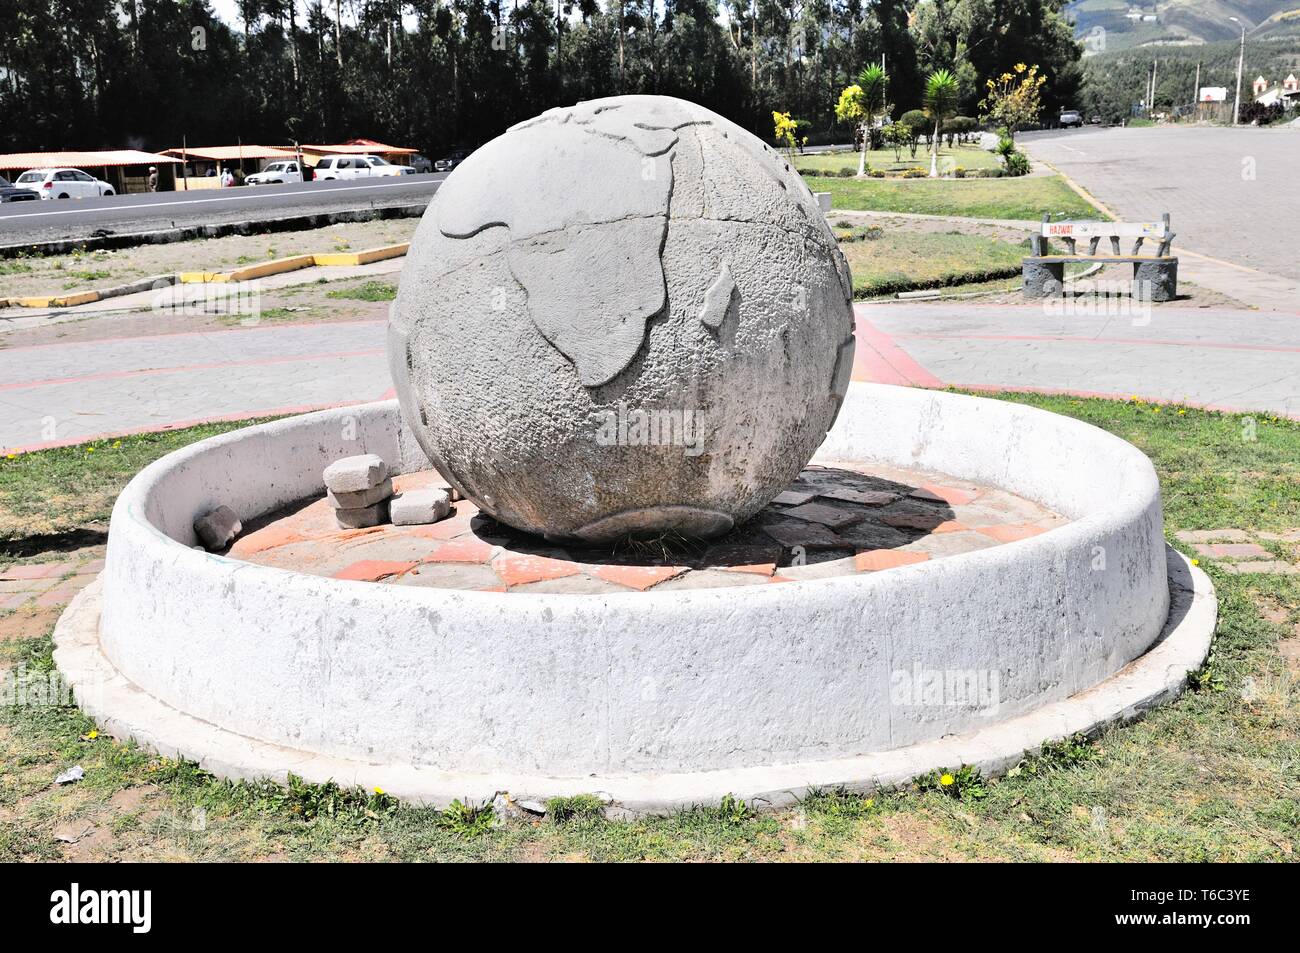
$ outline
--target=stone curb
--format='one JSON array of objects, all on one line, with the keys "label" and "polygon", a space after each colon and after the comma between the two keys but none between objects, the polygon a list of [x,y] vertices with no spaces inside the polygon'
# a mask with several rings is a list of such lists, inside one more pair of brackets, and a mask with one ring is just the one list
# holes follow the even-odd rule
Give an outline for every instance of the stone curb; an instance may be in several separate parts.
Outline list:
[{"label": "stone curb", "polygon": [[329,253],[300,255],[261,263],[228,272],[208,272],[194,271],[154,276],[118,286],[67,296],[43,296],[0,299],[0,308],[17,307],[36,309],[47,308],[73,307],[111,298],[176,284],[241,282],[316,266],[358,266],[407,254],[410,243],[400,243],[352,253]]},{"label": "stone curb", "polygon": [[1074,696],[979,730],[894,750],[844,759],[692,773],[562,778],[513,774],[470,774],[402,764],[377,764],[295,750],[240,735],[176,710],[140,690],[115,669],[100,651],[99,628],[102,576],[76,596],[61,617],[54,632],[54,658],[82,708],[111,736],[176,759],[196,758],[203,769],[226,779],[272,778],[283,782],[291,772],[309,781],[381,789],[408,802],[444,807],[456,798],[490,802],[496,792],[540,800],[596,791],[607,792],[621,816],[670,813],[697,805],[716,805],[728,794],[766,810],[791,806],[818,789],[842,787],[857,794],[900,787],[931,770],[971,765],[989,777],[1006,771],[1045,744],[1078,735],[1094,736],[1109,725],[1126,723],[1183,693],[1188,674],[1201,666],[1209,652],[1217,619],[1217,604],[1211,580],[1180,554],[1167,547],[1171,605],[1165,628],[1146,653],[1097,685]]}]

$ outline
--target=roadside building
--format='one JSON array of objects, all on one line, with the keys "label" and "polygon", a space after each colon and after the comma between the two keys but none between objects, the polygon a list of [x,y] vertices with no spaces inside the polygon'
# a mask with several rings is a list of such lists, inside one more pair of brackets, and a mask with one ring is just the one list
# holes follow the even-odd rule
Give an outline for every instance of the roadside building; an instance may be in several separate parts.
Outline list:
[{"label": "roadside building", "polygon": [[119,194],[149,191],[148,182],[150,166],[157,167],[159,190],[169,190],[174,187],[175,167],[180,164],[178,160],[166,155],[133,150],[113,150],[109,151],[74,151],[0,154],[0,172],[10,179],[26,171],[36,169],[62,168],[77,169],[107,182]]},{"label": "roadside building", "polygon": [[180,147],[164,150],[166,154],[184,163],[184,172],[177,171],[177,189],[191,189],[218,188],[222,174],[227,169],[241,173],[239,177],[259,171],[270,161],[296,158],[296,154],[292,147],[271,147],[253,144],[239,144],[226,146]]},{"label": "roadside building", "polygon": [[365,138],[356,138],[340,144],[326,145],[302,145],[303,160],[314,168],[325,156],[340,155],[376,155],[393,164],[400,165],[411,165],[411,157],[419,151],[413,148],[393,146]]}]

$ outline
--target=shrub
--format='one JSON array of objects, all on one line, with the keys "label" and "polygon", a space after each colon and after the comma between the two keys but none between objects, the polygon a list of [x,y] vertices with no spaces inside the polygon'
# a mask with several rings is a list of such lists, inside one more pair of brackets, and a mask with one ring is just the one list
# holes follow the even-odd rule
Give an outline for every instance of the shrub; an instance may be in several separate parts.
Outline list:
[{"label": "shrub", "polygon": [[1031,169],[1030,162],[1024,153],[1017,150],[1008,154],[1004,157],[1006,174],[1013,177],[1027,175]]}]

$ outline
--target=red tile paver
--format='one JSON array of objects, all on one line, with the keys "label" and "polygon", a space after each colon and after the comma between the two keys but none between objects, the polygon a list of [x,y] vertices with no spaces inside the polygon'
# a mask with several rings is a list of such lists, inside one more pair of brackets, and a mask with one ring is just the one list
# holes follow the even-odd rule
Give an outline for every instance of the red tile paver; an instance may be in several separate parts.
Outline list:
[{"label": "red tile paver", "polygon": [[306,538],[292,521],[283,521],[274,523],[236,539],[229,552],[230,557],[240,558],[302,541]]},{"label": "red tile paver", "polygon": [[854,556],[855,569],[860,572],[868,572],[879,571],[927,561],[931,558],[929,553],[882,549],[861,551]]},{"label": "red tile paver", "polygon": [[1253,543],[1221,543],[1219,544],[1201,544],[1195,546],[1196,550],[1205,556],[1223,558],[1241,558],[1268,557],[1272,555],[1263,547]]},{"label": "red tile paver", "polygon": [[31,580],[57,577],[73,570],[73,564],[67,563],[45,563],[41,564],[14,565],[0,571],[0,579],[9,580]]},{"label": "red tile paver", "polygon": [[455,562],[485,564],[490,560],[497,548],[476,538],[470,537],[463,539],[454,539],[441,546],[431,555],[423,561],[427,562]]},{"label": "red tile paver", "polygon": [[975,531],[983,533],[1002,543],[1007,543],[1029,538],[1048,531],[1048,529],[1030,524],[1005,524],[1007,525],[972,527]]},{"label": "red tile paver", "polygon": [[81,565],[76,570],[77,575],[92,575],[97,574],[103,570],[106,562],[104,558],[98,558]]},{"label": "red tile paver", "polygon": [[967,525],[957,520],[946,520],[929,531],[933,534],[939,534],[961,532],[970,528]]},{"label": "red tile paver", "polygon": [[976,494],[958,488],[935,484],[924,484],[920,489],[910,494],[913,498],[936,499],[955,506],[968,504],[975,499]]},{"label": "red tile paver", "polygon": [[525,554],[504,553],[493,561],[491,567],[503,581],[507,587],[573,576],[583,571],[583,567],[570,561],[541,556]]},{"label": "red tile paver", "polygon": [[588,570],[591,574],[607,581],[641,591],[645,591],[660,583],[676,577],[687,571],[688,567],[680,566],[652,566],[606,565],[598,568],[593,567]]},{"label": "red tile paver", "polygon": [[360,560],[333,574],[333,578],[340,579],[375,582],[385,578],[396,576],[408,571],[417,565],[415,561],[407,562],[380,560]]}]

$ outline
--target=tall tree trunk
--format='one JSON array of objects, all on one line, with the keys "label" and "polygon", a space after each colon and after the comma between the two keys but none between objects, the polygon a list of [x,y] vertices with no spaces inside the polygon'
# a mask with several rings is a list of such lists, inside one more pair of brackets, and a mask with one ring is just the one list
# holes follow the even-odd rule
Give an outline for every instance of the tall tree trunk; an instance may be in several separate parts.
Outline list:
[{"label": "tall tree trunk", "polygon": [[297,0],[289,0],[288,5],[289,31],[289,41],[291,56],[293,82],[297,84],[300,80],[300,71],[298,53],[296,42],[296,6]]},{"label": "tall tree trunk", "polygon": [[334,24],[335,44],[337,63],[340,69],[344,66],[341,44],[341,0],[335,0],[335,15]]}]

